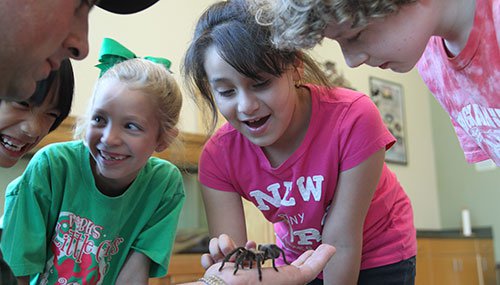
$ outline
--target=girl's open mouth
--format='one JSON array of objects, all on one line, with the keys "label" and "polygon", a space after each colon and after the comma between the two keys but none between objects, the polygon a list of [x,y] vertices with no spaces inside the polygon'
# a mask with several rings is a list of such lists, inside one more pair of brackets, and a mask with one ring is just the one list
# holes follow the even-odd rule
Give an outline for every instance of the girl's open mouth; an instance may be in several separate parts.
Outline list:
[{"label": "girl's open mouth", "polygon": [[7,150],[17,152],[21,151],[27,144],[26,143],[22,143],[7,136],[3,135],[2,134],[0,142]]},{"label": "girl's open mouth", "polygon": [[270,115],[263,117],[257,120],[251,120],[245,121],[243,122],[251,128],[258,128],[265,124],[270,117]]}]

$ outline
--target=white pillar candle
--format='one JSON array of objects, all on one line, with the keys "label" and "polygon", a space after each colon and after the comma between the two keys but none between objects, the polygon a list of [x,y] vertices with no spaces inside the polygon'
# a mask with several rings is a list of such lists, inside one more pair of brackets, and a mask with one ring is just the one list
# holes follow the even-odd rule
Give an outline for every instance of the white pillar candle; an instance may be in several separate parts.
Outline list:
[{"label": "white pillar candle", "polygon": [[463,235],[466,236],[471,236],[472,232],[471,228],[470,211],[467,209],[463,209],[461,213],[462,215],[462,227]]}]

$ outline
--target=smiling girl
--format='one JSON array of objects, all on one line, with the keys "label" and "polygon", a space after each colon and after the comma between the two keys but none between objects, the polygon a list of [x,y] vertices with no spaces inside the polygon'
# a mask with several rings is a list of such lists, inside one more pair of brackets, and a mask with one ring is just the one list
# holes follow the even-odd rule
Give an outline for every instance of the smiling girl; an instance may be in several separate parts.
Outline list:
[{"label": "smiling girl", "polygon": [[19,102],[0,100],[0,167],[12,167],[27,153],[31,150],[51,131],[57,128],[68,115],[70,111],[74,90],[74,77],[72,67],[69,59],[62,62],[59,70],[52,72],[48,78],[37,83],[37,88],[34,94],[28,100]]},{"label": "smiling girl", "polygon": [[130,59],[117,64],[108,69],[97,82],[88,112],[78,125],[77,134],[84,140],[53,144],[36,153],[22,176],[10,184],[7,189],[2,249],[5,259],[18,279],[19,284],[26,284],[30,281],[37,284],[146,284],[149,277],[166,275],[179,215],[185,198],[181,174],[175,166],[167,161],[151,157],[154,151],[160,152],[167,148],[178,133],[176,128],[182,103],[181,92],[166,66],[142,59]]}]

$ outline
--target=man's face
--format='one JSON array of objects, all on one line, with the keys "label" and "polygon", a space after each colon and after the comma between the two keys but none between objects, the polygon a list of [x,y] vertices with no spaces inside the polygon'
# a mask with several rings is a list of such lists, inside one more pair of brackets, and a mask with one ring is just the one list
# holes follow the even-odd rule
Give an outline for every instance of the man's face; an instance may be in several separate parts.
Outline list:
[{"label": "man's face", "polygon": [[80,60],[86,57],[88,53],[88,17],[93,1],[77,0],[1,0],[0,5],[0,57],[0,100],[24,101],[34,93],[36,82],[47,77],[51,70],[58,69],[61,61],[65,58],[71,58]]}]

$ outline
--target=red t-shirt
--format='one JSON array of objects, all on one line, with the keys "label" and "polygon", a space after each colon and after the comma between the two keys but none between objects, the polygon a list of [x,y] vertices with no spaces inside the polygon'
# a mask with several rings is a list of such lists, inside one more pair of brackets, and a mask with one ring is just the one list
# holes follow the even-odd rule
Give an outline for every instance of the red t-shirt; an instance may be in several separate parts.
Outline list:
[{"label": "red t-shirt", "polygon": [[500,167],[500,33],[500,0],[477,0],[476,5],[474,24],[465,47],[456,57],[449,58],[442,38],[436,37],[431,38],[423,55],[417,66],[423,79],[435,97],[450,117],[467,161],[473,163],[491,158]]}]

